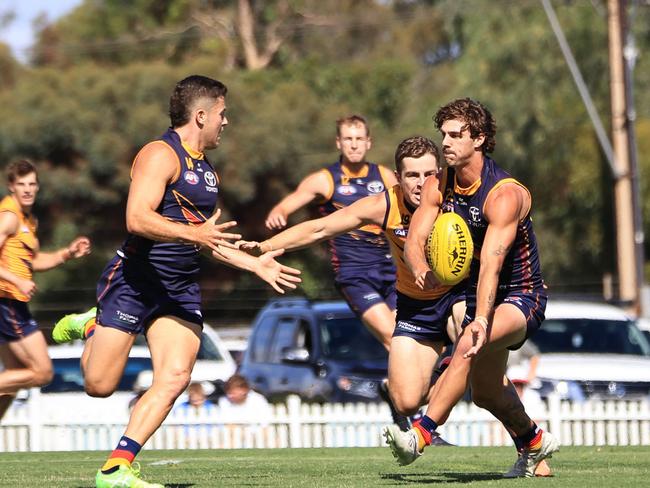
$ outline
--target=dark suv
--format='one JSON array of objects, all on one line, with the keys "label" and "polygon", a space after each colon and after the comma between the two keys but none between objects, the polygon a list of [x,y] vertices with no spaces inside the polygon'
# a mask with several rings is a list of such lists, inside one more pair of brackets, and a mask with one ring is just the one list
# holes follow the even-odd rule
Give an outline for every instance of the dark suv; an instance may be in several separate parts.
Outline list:
[{"label": "dark suv", "polygon": [[325,302],[313,302],[306,299],[289,298],[270,301],[257,315],[239,372],[248,379],[252,387],[271,400],[281,400],[290,394],[298,394],[304,401],[329,402],[380,401],[378,386],[387,373],[387,352],[343,301]]}]

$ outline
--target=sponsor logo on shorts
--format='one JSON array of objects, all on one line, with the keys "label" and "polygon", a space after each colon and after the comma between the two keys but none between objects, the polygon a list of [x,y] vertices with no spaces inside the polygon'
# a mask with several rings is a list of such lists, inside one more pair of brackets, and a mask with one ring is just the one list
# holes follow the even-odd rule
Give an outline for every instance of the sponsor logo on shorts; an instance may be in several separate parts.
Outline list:
[{"label": "sponsor logo on shorts", "polygon": [[342,195],[347,196],[356,194],[357,190],[354,186],[348,185],[339,185],[337,188],[337,192]]},{"label": "sponsor logo on shorts", "polygon": [[199,178],[195,172],[191,171],[186,171],[183,176],[185,181],[190,184],[193,185],[197,185],[199,182]]},{"label": "sponsor logo on shorts", "polygon": [[117,319],[118,321],[132,325],[136,324],[140,322],[140,317],[136,316],[117,310],[116,313]]},{"label": "sponsor logo on shorts", "polygon": [[385,188],[382,182],[380,181],[375,180],[368,183],[366,187],[369,193],[378,193],[383,192]]},{"label": "sponsor logo on shorts", "polygon": [[422,330],[422,328],[421,327],[411,323],[404,321],[401,320],[397,322],[396,327],[402,330],[404,330],[412,332],[418,332]]},{"label": "sponsor logo on shorts", "polygon": [[393,231],[396,236],[406,238],[408,234],[408,230],[407,229],[403,229],[399,228],[398,229],[394,229]]},{"label": "sponsor logo on shorts", "polygon": [[363,295],[364,300],[369,301],[374,300],[381,297],[380,296],[379,293],[375,292],[374,292]]},{"label": "sponsor logo on shorts", "polygon": [[521,305],[522,303],[522,298],[518,296],[508,296],[510,297],[506,297],[503,301],[503,303],[513,303]]}]

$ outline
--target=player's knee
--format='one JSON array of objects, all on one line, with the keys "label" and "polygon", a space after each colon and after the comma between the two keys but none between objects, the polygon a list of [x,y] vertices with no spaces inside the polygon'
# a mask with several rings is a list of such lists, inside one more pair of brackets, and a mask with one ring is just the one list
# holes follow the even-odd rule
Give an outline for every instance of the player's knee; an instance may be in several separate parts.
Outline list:
[{"label": "player's knee", "polygon": [[94,397],[102,398],[109,397],[115,390],[117,386],[116,384],[104,378],[99,378],[95,379],[87,376],[85,379],[85,383],[84,385],[85,391],[89,396]]},{"label": "player's knee", "polygon": [[159,379],[154,376],[154,386],[171,399],[174,400],[187,388],[190,383],[191,378],[190,375],[191,371],[184,369],[172,369],[159,376]]},{"label": "player's knee", "polygon": [[38,386],[36,387],[44,386],[48,384],[52,381],[53,377],[53,370],[51,366],[48,367],[40,368],[34,371],[33,386]]},{"label": "player's knee", "polygon": [[409,398],[403,395],[396,395],[392,397],[393,404],[395,408],[401,415],[410,416],[414,415],[418,412],[422,402],[420,398]]}]

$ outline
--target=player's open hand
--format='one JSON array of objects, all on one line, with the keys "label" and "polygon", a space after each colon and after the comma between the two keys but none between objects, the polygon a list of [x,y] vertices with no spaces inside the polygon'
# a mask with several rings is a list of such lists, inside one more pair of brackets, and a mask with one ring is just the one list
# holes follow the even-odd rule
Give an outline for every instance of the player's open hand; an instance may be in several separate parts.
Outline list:
[{"label": "player's open hand", "polygon": [[237,249],[236,243],[232,242],[241,239],[241,234],[227,233],[224,231],[237,225],[237,221],[230,221],[218,224],[217,221],[221,215],[221,209],[217,209],[215,213],[201,225],[192,228],[193,237],[193,242],[203,247],[207,247],[218,253],[218,246],[222,246],[228,248]]},{"label": "player's open hand", "polygon": [[476,356],[484,345],[487,343],[487,326],[480,321],[474,320],[467,326],[466,330],[471,333],[472,341],[472,345],[463,356],[465,358],[470,358]]},{"label": "player's open hand", "polygon": [[86,236],[81,236],[74,239],[67,247],[67,253],[70,258],[79,258],[90,254],[91,250],[91,242]]},{"label": "player's open hand", "polygon": [[265,224],[268,230],[279,230],[285,228],[287,224],[287,216],[284,212],[279,210],[273,209],[268,215]]},{"label": "player's open hand", "polygon": [[283,265],[274,259],[284,253],[284,248],[263,253],[258,259],[258,265],[255,271],[256,275],[268,283],[280,294],[284,294],[285,289],[293,290],[297,287],[297,283],[301,283],[300,270],[287,266]]}]

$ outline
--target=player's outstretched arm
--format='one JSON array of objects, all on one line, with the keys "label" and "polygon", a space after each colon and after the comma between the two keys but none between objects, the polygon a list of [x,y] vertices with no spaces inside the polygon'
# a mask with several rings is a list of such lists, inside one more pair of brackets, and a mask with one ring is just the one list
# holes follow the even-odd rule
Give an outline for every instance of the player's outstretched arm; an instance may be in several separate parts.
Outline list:
[{"label": "player's outstretched arm", "polygon": [[440,205],[442,200],[438,185],[438,179],[430,175],[425,181],[421,191],[420,200],[420,205],[413,215],[410,224],[404,250],[404,255],[406,263],[415,278],[416,285],[421,289],[430,289],[437,284],[425,256],[425,245],[434,223],[440,211]]},{"label": "player's outstretched arm", "polygon": [[386,201],[383,193],[363,198],[324,217],[303,222],[283,231],[269,239],[260,243],[252,241],[240,241],[240,249],[255,255],[278,249],[289,251],[300,249],[369,224],[382,225],[386,207]]},{"label": "player's outstretched arm", "polygon": [[324,198],[329,191],[332,185],[331,180],[325,171],[318,171],[307,176],[298,186],[295,191],[286,196],[276,205],[272,209],[269,213],[265,221],[266,227],[270,230],[277,230],[282,229],[287,226],[288,217],[294,212],[318,198]]},{"label": "player's outstretched arm", "polygon": [[477,300],[476,315],[473,321],[467,326],[473,337],[473,347],[468,350],[464,356],[469,357],[475,356],[488,341],[491,320],[498,288],[499,276],[505,259],[515,240],[519,221],[528,211],[530,204],[530,198],[523,188],[515,184],[506,184],[493,192],[485,203],[485,215],[488,225],[480,256],[480,268],[477,287]]},{"label": "player's outstretched arm", "polygon": [[33,267],[34,271],[46,271],[62,264],[72,259],[81,258],[91,253],[91,242],[86,236],[81,236],[76,238],[65,247],[53,252],[38,252],[33,261]]},{"label": "player's outstretched arm", "polygon": [[193,226],[170,221],[156,211],[163,197],[167,185],[177,177],[178,167],[178,158],[169,146],[154,142],[145,146],[137,156],[132,169],[132,178],[127,202],[126,221],[128,232],[156,241],[189,243],[215,250],[217,246],[235,246],[228,240],[236,240],[242,237],[238,234],[223,232],[236,225],[236,222],[216,223],[221,214],[220,209],[201,225]]},{"label": "player's outstretched arm", "polygon": [[283,265],[274,259],[283,253],[283,249],[279,249],[274,251],[265,253],[257,257],[252,256],[239,250],[226,247],[221,247],[216,251],[212,251],[212,256],[219,261],[232,267],[255,273],[259,278],[268,283],[279,293],[284,293],[284,289],[295,289],[297,285],[301,280],[299,276],[301,272],[297,269]]}]

